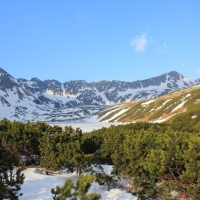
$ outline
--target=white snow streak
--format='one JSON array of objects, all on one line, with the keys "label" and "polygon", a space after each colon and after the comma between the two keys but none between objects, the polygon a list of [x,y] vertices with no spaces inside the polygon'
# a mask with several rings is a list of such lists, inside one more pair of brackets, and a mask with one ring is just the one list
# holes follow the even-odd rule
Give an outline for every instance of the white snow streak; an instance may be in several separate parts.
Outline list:
[{"label": "white snow streak", "polygon": [[146,107],[150,106],[148,105],[154,102],[156,101],[154,100],[149,100],[149,101],[142,103],[141,106]]},{"label": "white snow streak", "polygon": [[[102,121],[104,122],[108,122],[111,121],[124,113],[129,109],[127,108],[125,108],[121,110],[116,114],[107,120]],[[115,109],[114,113],[116,111]]]}]

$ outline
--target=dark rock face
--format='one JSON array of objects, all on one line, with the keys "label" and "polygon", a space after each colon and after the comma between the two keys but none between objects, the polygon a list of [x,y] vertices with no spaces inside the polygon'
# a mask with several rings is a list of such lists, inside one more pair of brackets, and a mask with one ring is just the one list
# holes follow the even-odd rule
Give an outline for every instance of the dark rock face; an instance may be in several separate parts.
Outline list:
[{"label": "dark rock face", "polygon": [[37,93],[38,92],[45,92],[47,87],[45,83],[42,81],[36,78],[33,78],[29,81],[25,79],[17,79],[17,80],[21,86],[25,88],[28,91],[33,94]]},{"label": "dark rock face", "polygon": [[66,82],[63,84],[65,89],[64,88],[64,92],[65,94],[74,95],[78,95],[76,94],[80,91],[79,90],[84,88],[87,87],[87,82],[82,80],[76,80],[74,81],[70,81]]},{"label": "dark rock face", "polygon": [[49,88],[47,89],[53,91],[54,96],[55,95],[59,95],[62,96],[63,92],[62,89],[62,85],[59,81],[55,80],[46,80],[43,82],[46,87],[47,88]]},{"label": "dark rock face", "polygon": [[6,89],[11,89],[15,86],[18,87],[19,85],[14,78],[2,69],[0,67],[0,87]]},{"label": "dark rock face", "polygon": [[12,106],[11,105],[5,98],[1,96],[0,98],[0,102],[4,105],[8,107]]},{"label": "dark rock face", "polygon": [[[200,79],[196,79],[192,80],[174,71],[155,77],[145,80],[129,82],[113,80],[114,81],[107,81],[105,80],[97,82],[88,83],[83,80],[74,80],[61,83],[56,80],[47,80],[43,81],[37,78],[32,78],[30,81],[23,78],[16,79],[10,75],[0,67],[0,106],[5,106],[10,107],[15,106],[15,115],[19,117],[20,113],[27,112],[28,105],[35,106],[36,107],[33,113],[38,113],[37,109],[47,110],[51,109],[58,110],[69,108],[74,108],[84,106],[102,106],[131,101],[155,98],[175,90],[192,86],[200,83]],[[10,98],[13,95],[17,95],[16,98],[15,103],[10,102]],[[17,106],[14,104],[18,103],[26,102],[26,106]],[[88,111],[83,113],[89,113]]]}]

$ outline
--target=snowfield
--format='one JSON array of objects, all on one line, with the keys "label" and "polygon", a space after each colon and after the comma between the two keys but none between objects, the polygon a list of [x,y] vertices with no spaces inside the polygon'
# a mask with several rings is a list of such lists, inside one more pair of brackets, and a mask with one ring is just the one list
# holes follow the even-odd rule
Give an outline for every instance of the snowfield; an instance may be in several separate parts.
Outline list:
[{"label": "snowfield", "polygon": [[[23,193],[23,196],[18,199],[23,200],[51,200],[53,199],[53,195],[51,193],[51,188],[54,188],[58,185],[62,186],[67,178],[71,178],[74,181],[76,181],[78,177],[76,173],[59,173],[51,175],[46,175],[41,173],[40,169],[36,168],[29,168],[23,171],[23,172],[25,176],[25,180],[23,185],[22,186],[21,192]],[[92,185],[89,190],[88,193],[89,194],[93,192],[100,194],[101,194],[102,198],[100,199],[105,200],[137,200],[137,197],[120,189],[112,189],[109,191],[107,191],[107,187],[103,186],[101,186],[97,183],[93,181]],[[112,168],[112,166],[108,165],[103,165],[104,169],[106,173],[110,172]]]}]

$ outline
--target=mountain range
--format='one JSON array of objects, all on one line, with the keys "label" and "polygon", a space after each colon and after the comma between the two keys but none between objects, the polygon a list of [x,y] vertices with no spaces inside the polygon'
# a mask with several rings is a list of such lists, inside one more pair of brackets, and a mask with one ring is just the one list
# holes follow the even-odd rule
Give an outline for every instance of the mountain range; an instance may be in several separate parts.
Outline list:
[{"label": "mountain range", "polygon": [[39,120],[47,122],[59,122],[80,121],[84,121],[101,110],[108,107],[125,102],[135,102],[141,100],[146,100],[153,99],[180,89],[190,87],[200,83],[200,79],[190,79],[174,71],[144,80],[139,80],[131,82],[119,81],[116,80],[110,81],[103,80],[103,81],[88,83],[83,80],[74,80],[61,83],[56,80],[45,80],[43,81],[37,78],[32,78],[30,81],[23,78],[16,79],[3,69],[0,67],[0,119],[5,117],[11,120],[28,121],[37,121]]}]

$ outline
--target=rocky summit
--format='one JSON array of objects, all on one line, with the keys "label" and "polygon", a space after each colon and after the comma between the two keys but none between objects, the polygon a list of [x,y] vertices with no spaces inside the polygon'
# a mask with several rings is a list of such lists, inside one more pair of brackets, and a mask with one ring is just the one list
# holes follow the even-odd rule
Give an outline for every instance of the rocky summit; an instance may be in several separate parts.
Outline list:
[{"label": "rocky summit", "polygon": [[124,102],[129,102],[148,99],[153,99],[157,97],[171,92],[177,90],[199,84],[200,83],[200,79],[190,79],[174,71],[163,74],[159,76],[144,80],[129,82],[113,80],[114,81],[107,81],[105,80],[97,82],[88,83],[83,80],[74,80],[61,83],[56,80],[47,80],[43,81],[37,78],[32,78],[30,81],[23,78],[16,79],[0,67],[0,119],[5,117],[11,120],[30,121],[37,121],[39,120],[47,122],[60,122],[79,121],[83,121],[90,117],[103,108]]}]

